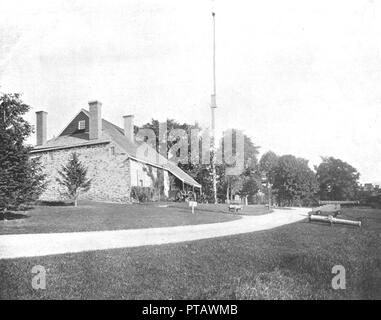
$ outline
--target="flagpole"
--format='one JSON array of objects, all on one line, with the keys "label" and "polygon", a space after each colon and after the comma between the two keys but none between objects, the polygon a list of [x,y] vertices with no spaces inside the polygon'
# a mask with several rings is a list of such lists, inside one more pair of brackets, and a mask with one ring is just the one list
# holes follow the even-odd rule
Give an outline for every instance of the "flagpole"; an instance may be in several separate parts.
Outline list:
[{"label": "flagpole", "polygon": [[213,93],[211,96],[211,125],[212,135],[211,139],[212,159],[212,171],[213,187],[213,191],[214,203],[218,203],[217,196],[217,190],[216,167],[216,158],[215,135],[215,109],[217,108],[216,101],[216,56],[215,33],[215,14],[216,13],[212,12],[213,24]]}]

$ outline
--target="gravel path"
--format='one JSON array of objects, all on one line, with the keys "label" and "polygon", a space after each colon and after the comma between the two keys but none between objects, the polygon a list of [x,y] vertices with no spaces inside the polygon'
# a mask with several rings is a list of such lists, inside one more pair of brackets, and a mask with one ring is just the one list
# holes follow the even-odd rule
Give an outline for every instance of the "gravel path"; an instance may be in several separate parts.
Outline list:
[{"label": "gravel path", "polygon": [[98,250],[156,245],[189,241],[247,233],[257,231],[270,229],[287,224],[302,220],[307,216],[308,209],[302,208],[294,208],[290,210],[279,210],[275,209],[273,213],[257,216],[244,216],[240,219],[228,222],[198,225],[193,225],[172,227],[106,231],[82,232],[58,233],[32,234],[0,235],[0,259],[41,256],[70,253]]}]

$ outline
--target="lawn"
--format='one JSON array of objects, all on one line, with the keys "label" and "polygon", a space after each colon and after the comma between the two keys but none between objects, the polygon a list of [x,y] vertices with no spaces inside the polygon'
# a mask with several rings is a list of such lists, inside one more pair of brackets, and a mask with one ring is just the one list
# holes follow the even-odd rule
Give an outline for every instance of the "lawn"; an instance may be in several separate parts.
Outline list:
[{"label": "lawn", "polygon": [[[363,220],[363,228],[339,225],[314,224],[304,221],[269,230],[234,236],[184,243],[128,249],[121,249],[33,258],[9,260],[0,260],[0,298],[37,299],[41,298],[106,299],[311,299],[381,299],[381,210],[361,209],[345,209],[343,217]],[[34,291],[31,286],[31,270],[34,265],[43,265],[47,271],[47,290]],[[334,265],[343,265],[346,271],[346,290],[332,290],[331,283],[333,275],[331,271]]]},{"label": "lawn", "polygon": [[206,211],[198,212],[193,216],[189,207],[178,208],[164,207],[156,203],[148,204],[123,204],[88,202],[81,202],[79,207],[68,206],[63,204],[56,206],[48,205],[36,206],[25,212],[8,213],[8,221],[0,220],[0,234],[42,233],[111,230],[175,226],[201,224],[229,221],[239,218],[232,215]]}]

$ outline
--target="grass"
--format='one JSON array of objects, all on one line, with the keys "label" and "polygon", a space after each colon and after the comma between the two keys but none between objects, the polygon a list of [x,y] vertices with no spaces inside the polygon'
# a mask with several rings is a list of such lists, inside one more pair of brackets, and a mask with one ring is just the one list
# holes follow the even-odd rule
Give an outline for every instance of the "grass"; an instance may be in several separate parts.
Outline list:
[{"label": "grass", "polygon": [[0,220],[0,234],[43,233],[62,232],[93,231],[161,227],[187,225],[221,222],[233,220],[238,218],[232,215],[202,211],[192,216],[190,208],[180,208],[160,207],[156,204],[141,205],[137,204],[133,205],[109,203],[82,202],[79,207],[68,206],[64,203],[59,205],[46,205],[36,206],[25,212],[7,213],[7,221]]},{"label": "grass", "polygon": [[[266,299],[381,299],[381,210],[361,209],[344,209],[342,217],[363,220],[363,228],[339,225],[316,224],[305,221],[283,226],[275,229],[234,236],[176,244],[125,249],[121,249],[10,260],[0,260],[0,298],[37,299],[45,298],[56,299]],[[34,291],[31,286],[31,268],[38,263],[47,269],[47,290]],[[346,269],[346,290],[333,290],[331,286],[333,275],[331,271],[333,266],[341,264]]]}]

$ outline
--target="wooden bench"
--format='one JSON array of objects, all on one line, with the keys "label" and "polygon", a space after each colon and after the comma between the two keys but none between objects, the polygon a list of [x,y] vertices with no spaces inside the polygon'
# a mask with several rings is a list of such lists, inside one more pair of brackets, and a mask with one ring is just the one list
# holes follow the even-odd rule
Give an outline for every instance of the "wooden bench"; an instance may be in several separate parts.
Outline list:
[{"label": "wooden bench", "polygon": [[234,211],[236,213],[240,210],[242,210],[242,205],[236,204],[230,204],[229,207],[229,212]]}]

